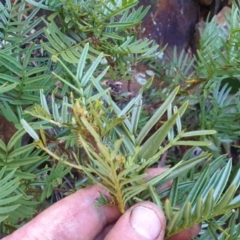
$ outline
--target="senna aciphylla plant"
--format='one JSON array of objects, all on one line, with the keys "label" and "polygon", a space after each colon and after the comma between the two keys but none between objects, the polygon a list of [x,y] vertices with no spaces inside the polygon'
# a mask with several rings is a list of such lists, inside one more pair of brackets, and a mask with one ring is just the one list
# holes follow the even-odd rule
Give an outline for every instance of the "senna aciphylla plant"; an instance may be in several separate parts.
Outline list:
[{"label": "senna aciphylla plant", "polygon": [[[116,73],[126,74],[128,67],[147,59],[156,59],[159,54],[158,46],[148,39],[138,40],[132,28],[141,22],[147,10],[141,7],[132,9],[137,4],[136,0],[116,1],[100,0],[97,6],[95,0],[82,1],[81,5],[70,0],[50,1],[52,6],[33,1],[27,1],[33,5],[33,11],[26,7],[26,1],[14,1],[6,0],[6,5],[0,4],[1,31],[0,35],[2,48],[0,49],[1,83],[5,88],[1,92],[1,113],[17,125],[21,117],[23,125],[36,142],[21,147],[23,129],[14,135],[7,145],[0,141],[2,170],[0,180],[6,182],[5,189],[8,193],[11,184],[11,192],[16,200],[2,207],[8,214],[1,214],[0,221],[6,221],[0,227],[7,225],[14,218],[15,226],[19,226],[19,219],[32,219],[34,209],[29,207],[33,202],[31,198],[19,193],[31,186],[42,186],[42,182],[36,183],[36,179],[46,173],[45,186],[40,198],[43,200],[52,195],[52,177],[60,181],[70,170],[65,164],[81,171],[84,178],[78,182],[98,183],[105,187],[112,195],[115,203],[122,212],[136,202],[148,199],[157,203],[164,211],[167,217],[167,236],[186,228],[202,222],[208,225],[211,231],[202,230],[204,233],[201,239],[239,239],[239,226],[235,224],[239,212],[234,210],[240,206],[238,191],[240,182],[238,169],[232,172],[232,162],[224,156],[210,160],[210,154],[205,153],[192,159],[188,152],[180,159],[175,160],[174,166],[162,174],[143,183],[144,171],[159,161],[169,149],[179,145],[188,146],[207,146],[207,141],[197,141],[199,136],[213,134],[215,131],[189,131],[182,129],[182,117],[188,105],[187,101],[180,107],[174,106],[173,101],[179,103],[178,87],[169,94],[171,87],[167,88],[166,99],[148,120],[143,118],[143,101],[141,93],[120,109],[111,99],[107,89],[102,89],[101,79],[110,71],[109,67],[98,66],[103,57]],[[233,8],[232,18],[227,23],[230,27],[228,32],[218,29],[213,20],[201,37],[201,44],[197,59],[187,60],[185,53],[179,57],[175,56],[169,64],[164,67],[166,74],[164,81],[175,79],[174,84],[188,78],[189,69],[194,68],[200,80],[196,83],[207,83],[200,86],[195,99],[200,105],[201,129],[213,128],[218,130],[215,138],[222,142],[222,135],[226,139],[239,139],[238,109],[235,117],[229,118],[232,112],[232,102],[237,102],[234,95],[230,100],[228,91],[217,90],[215,82],[221,82],[223,77],[239,77],[239,10]],[[40,7],[55,11],[45,22],[46,26],[38,31],[33,30],[42,21],[36,14]],[[173,188],[158,192],[155,190],[173,179]],[[48,168],[39,170],[38,165],[56,159],[60,164],[49,164]],[[35,42],[27,48],[22,47],[32,42],[35,38],[45,39],[42,43]],[[23,115],[22,110],[26,105],[34,107],[25,112],[32,115]],[[207,164],[200,170],[194,166],[205,160]],[[55,89],[55,78],[62,83],[63,88]],[[157,122],[162,124],[153,134],[151,131]],[[209,99],[213,95],[218,104],[214,106]],[[42,149],[49,154],[50,158],[42,154]],[[219,117],[219,105],[224,114]],[[25,20],[19,27],[19,18]],[[53,58],[49,60],[48,53],[53,54]],[[159,66],[159,61],[155,61],[157,70]],[[221,30],[226,33],[222,39]],[[58,27],[59,19],[63,28]],[[161,117],[167,115],[167,121]],[[24,211],[18,211],[19,205]],[[41,89],[46,89],[45,95]],[[216,119],[219,123],[216,128]],[[101,201],[107,204],[106,199]],[[0,199],[4,199],[2,193]]]},{"label": "senna aciphylla plant", "polygon": [[[188,136],[204,134],[208,133],[211,134],[215,131],[190,132],[185,134],[183,130],[163,148],[159,147],[157,141],[162,141],[167,137],[168,131],[166,130],[172,128],[178,116],[183,113],[183,108],[178,109],[181,112],[176,112],[158,131],[143,144],[136,144],[139,135],[134,136],[129,130],[127,124],[123,121],[129,121],[127,117],[119,117],[115,116],[108,118],[109,113],[107,109],[103,107],[103,102],[97,100],[93,103],[89,103],[88,107],[81,105],[79,99],[75,99],[70,106],[72,110],[67,122],[63,123],[53,120],[47,110],[40,106],[36,106],[29,112],[33,115],[48,121],[56,126],[69,129],[69,137],[75,139],[77,147],[85,149],[86,158],[81,166],[76,154],[73,152],[75,164],[68,161],[65,155],[58,156],[51,150],[51,146],[47,143],[45,134],[41,130],[40,138],[24,120],[22,120],[23,125],[30,134],[35,138],[37,146],[40,147],[53,157],[58,160],[83,171],[95,182],[97,182],[107,188],[114,198],[121,212],[125,211],[130,202],[141,193],[147,190],[149,185],[143,182],[143,178],[145,177],[144,170],[154,164],[165,151],[172,146],[185,143],[178,140],[183,137]],[[185,172],[194,166],[210,156],[206,154],[198,158],[188,162],[188,167],[181,162],[164,173],[161,177],[165,177],[174,171],[180,171],[184,165]],[[209,144],[205,142],[190,142],[186,141],[184,142],[192,145],[199,143],[203,145]],[[177,88],[166,101],[175,96],[178,90]],[[151,151],[141,151],[147,148],[151,148]],[[164,138],[161,134],[165,134]],[[163,137],[156,137],[160,135]]]},{"label": "senna aciphylla plant", "polygon": [[[140,95],[130,101],[125,108],[121,110],[112,100],[96,79],[91,81],[99,92],[86,101],[83,96],[79,98],[74,99],[72,94],[70,105],[64,98],[61,108],[56,108],[56,104],[53,97],[51,112],[47,104],[46,97],[41,91],[42,106],[36,105],[28,112],[32,115],[60,128],[68,130],[64,137],[60,137],[58,141],[64,141],[72,147],[84,149],[86,158],[81,165],[76,154],[72,152],[75,163],[68,161],[67,157],[63,154],[59,155],[54,151],[51,150],[52,145],[47,143],[45,133],[40,130],[41,136],[40,137],[26,121],[22,120],[22,124],[31,136],[36,140],[36,144],[43,149],[50,155],[56,159],[78,169],[82,170],[89,178],[107,188],[114,198],[121,212],[125,211],[126,205],[130,206],[141,193],[148,191],[149,183],[143,183],[144,170],[157,162],[160,156],[171,147],[179,145],[200,146],[205,146],[210,143],[202,141],[179,141],[187,137],[205,135],[214,133],[214,131],[202,131],[186,132],[181,129],[181,117],[187,108],[187,102],[182,105],[179,109],[174,106],[172,114],[172,103],[179,89],[178,87],[173,91],[140,131],[138,127],[142,105],[142,100]],[[175,166],[162,174],[161,178],[165,178],[171,173],[175,173],[175,177],[179,176],[183,170],[187,171],[200,162],[210,156],[206,154],[188,162],[188,165],[181,161]],[[156,123],[167,110],[170,118],[151,136],[145,141],[147,135]],[[176,137],[173,129],[174,125],[178,126]],[[79,90],[80,94],[84,93],[84,84],[83,89]],[[162,145],[167,138],[167,144]],[[103,101],[107,102],[105,107]]]},{"label": "senna aciphylla plant", "polygon": [[[28,133],[34,138],[36,146],[40,147],[54,159],[58,161],[81,171],[94,183],[98,183],[108,190],[114,199],[111,203],[117,205],[121,212],[138,201],[150,199],[162,207],[168,217],[168,236],[189,227],[223,213],[233,206],[232,201],[222,203],[220,198],[210,199],[216,206],[220,204],[224,206],[221,210],[215,208],[214,212],[206,212],[207,207],[209,208],[208,196],[215,194],[213,189],[217,189],[221,197],[226,185],[219,186],[220,182],[214,182],[209,173],[213,169],[206,167],[198,180],[193,178],[191,182],[182,182],[183,175],[187,180],[188,173],[193,170],[195,166],[203,161],[209,161],[211,156],[208,152],[193,158],[186,157],[162,174],[144,182],[145,170],[159,161],[159,159],[169,148],[181,145],[186,146],[208,146],[209,142],[205,141],[191,140],[201,136],[215,134],[214,130],[207,130],[187,131],[182,129],[181,118],[189,105],[187,101],[181,107],[172,106],[180,87],[174,89],[140,130],[139,125],[142,108],[142,98],[141,94],[132,99],[122,110],[111,99],[107,90],[102,88],[100,81],[103,74],[95,78],[93,74],[98,65],[93,61],[89,68],[93,72],[84,77],[77,71],[82,71],[85,60],[83,55],[79,62],[76,75],[71,72],[63,62],[56,58],[66,71],[70,73],[74,81],[78,81],[78,88],[56,74],[54,75],[74,90],[74,96],[72,93],[69,98],[65,97],[58,103],[53,94],[51,103],[47,104],[47,97],[40,91],[41,105],[36,105],[26,112],[41,120],[42,125],[39,129],[39,136],[34,129],[34,125],[23,120],[21,122]],[[57,127],[65,133],[55,137],[55,142],[64,143],[68,152],[58,148],[58,144],[49,143],[44,129]],[[154,189],[174,179],[172,188],[159,193]],[[151,130],[166,112],[168,118],[153,134],[149,134]],[[218,174],[218,178],[222,180],[231,169],[231,162]],[[232,193],[236,192],[239,173],[234,180],[233,184],[235,187],[231,189]],[[190,194],[186,201],[181,200],[180,192],[184,194]],[[163,196],[169,196],[169,200],[162,204]],[[98,201],[107,204],[107,200],[103,198]],[[89,88],[91,84],[94,88],[91,93]],[[207,191],[203,191],[203,185],[207,186]],[[175,207],[182,204],[182,210]],[[87,51],[88,45],[84,49]],[[216,158],[216,162],[221,161]]]}]

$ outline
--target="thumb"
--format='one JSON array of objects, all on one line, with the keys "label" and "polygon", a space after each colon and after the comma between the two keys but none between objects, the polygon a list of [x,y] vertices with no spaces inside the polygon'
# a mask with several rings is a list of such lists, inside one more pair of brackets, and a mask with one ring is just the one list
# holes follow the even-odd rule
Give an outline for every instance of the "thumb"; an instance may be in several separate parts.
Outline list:
[{"label": "thumb", "polygon": [[129,209],[122,215],[106,237],[105,240],[112,240],[116,239],[121,240],[164,240],[165,226],[166,228],[165,218],[160,208],[156,205],[150,202],[142,202],[135,205]]}]

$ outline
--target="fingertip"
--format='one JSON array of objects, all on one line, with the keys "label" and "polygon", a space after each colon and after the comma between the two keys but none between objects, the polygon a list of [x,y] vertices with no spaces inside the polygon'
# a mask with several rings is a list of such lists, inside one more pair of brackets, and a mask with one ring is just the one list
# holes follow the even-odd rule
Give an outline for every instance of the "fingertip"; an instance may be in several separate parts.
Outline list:
[{"label": "fingertip", "polygon": [[200,231],[201,229],[201,224],[196,224],[196,225],[190,228],[184,230],[166,239],[169,240],[182,240],[182,239],[186,240],[190,240],[196,237]]},{"label": "fingertip", "polygon": [[135,205],[124,213],[107,236],[106,240],[114,239],[135,240],[161,240],[164,238],[164,234],[166,225],[164,215],[160,208],[154,204],[150,202],[143,202]]},{"label": "fingertip", "polygon": [[154,210],[145,206],[136,206],[131,212],[130,219],[130,223],[133,229],[140,235],[145,239],[149,239],[149,240],[157,238],[162,230],[162,222],[161,222],[159,217]]},{"label": "fingertip", "polygon": [[116,221],[120,216],[121,214],[116,206],[110,206],[106,205],[102,206],[96,206],[96,200],[100,197],[100,193],[110,200],[111,198],[110,194],[104,189],[97,185],[96,185],[80,190],[56,203],[41,213],[28,223],[7,237],[6,240],[21,239],[56,239],[60,240],[71,239],[71,240],[78,239],[93,239],[101,233],[105,226]]}]

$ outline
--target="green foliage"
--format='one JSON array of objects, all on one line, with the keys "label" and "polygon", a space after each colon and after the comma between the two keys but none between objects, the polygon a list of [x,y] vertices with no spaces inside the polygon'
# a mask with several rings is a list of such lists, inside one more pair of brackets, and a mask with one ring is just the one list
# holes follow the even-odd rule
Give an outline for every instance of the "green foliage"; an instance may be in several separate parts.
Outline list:
[{"label": "green foliage", "polygon": [[177,209],[178,204],[175,200],[172,205],[171,200],[173,199],[177,199],[177,190],[173,194],[172,199],[168,200],[165,201],[165,212],[166,212],[168,221],[169,221],[167,229],[168,233],[166,234],[169,236],[179,231],[179,229],[185,229],[189,227],[189,225],[201,223],[216,216],[223,215],[228,213],[236,207],[239,207],[239,197],[234,197],[236,192],[239,187],[240,179],[240,169],[226,191],[225,187],[231,173],[232,164],[230,160],[229,160],[226,166],[221,170],[216,172],[210,178],[209,173],[209,167],[203,170],[198,180],[194,185],[186,198],[185,202],[181,209],[175,212],[171,211],[173,206]]},{"label": "green foliage", "polygon": [[[12,4],[10,0],[7,0],[4,6],[1,1],[0,6],[0,17],[1,21],[0,26],[1,31],[0,33],[1,45],[1,49],[5,50],[2,52],[13,53],[19,60],[22,49],[18,48],[22,45],[27,43],[29,44],[32,40],[40,35],[43,31],[42,29],[31,34],[31,32],[37,25],[41,23],[42,19],[33,20],[39,10],[38,8],[34,9],[31,7],[27,7],[26,1],[21,1],[20,3],[16,3]],[[29,16],[28,13],[30,11],[32,12]],[[25,19],[27,15],[27,19]]]},{"label": "green foliage", "polygon": [[18,178],[10,179],[13,177],[15,170],[14,170],[4,177],[4,173],[6,169],[7,168],[2,168],[1,173],[0,171],[1,179],[0,185],[1,187],[1,210],[0,208],[1,216],[1,222],[5,220],[8,216],[2,214],[8,214],[13,211],[17,209],[21,205],[17,204],[16,205],[16,201],[22,196],[20,194],[16,195],[17,196],[12,195],[19,185],[19,180]]},{"label": "green foliage", "polygon": [[42,188],[43,186],[43,189],[40,200],[43,201],[43,200],[52,196],[52,191],[53,193],[54,188],[59,186],[62,184],[62,180],[64,176],[70,172],[71,168],[64,165],[60,163],[57,163],[57,165],[52,167],[51,171],[49,174],[45,174],[42,181],[43,183]]},{"label": "green foliage", "polygon": [[[173,114],[165,124],[143,144],[141,144],[144,138],[150,130],[169,107],[177,94],[178,88],[173,93],[169,95],[165,102],[149,120],[139,134],[134,134],[131,130],[136,129],[139,121],[139,115],[134,114],[133,119],[125,119],[121,116],[131,113],[132,108],[141,108],[141,105],[134,105],[136,100],[135,98],[122,110],[115,106],[116,117],[109,115],[108,110],[104,108],[98,98],[106,93],[103,89],[95,98],[93,94],[94,102],[90,101],[85,102],[84,95],[67,106],[73,110],[73,115],[68,113],[68,108],[62,108],[61,117],[59,112],[55,112],[52,117],[46,102],[46,97],[42,94],[42,106],[35,106],[29,113],[36,117],[48,122],[59,127],[68,129],[69,137],[65,133],[65,137],[72,140],[75,139],[74,147],[82,147],[88,156],[89,162],[86,161],[87,166],[81,165],[74,165],[67,162],[67,156],[62,155],[58,156],[52,153],[51,149],[46,146],[46,136],[42,135],[41,139],[26,122],[22,121],[23,126],[36,141],[38,146],[56,159],[70,165],[82,170],[92,179],[107,188],[115,198],[120,210],[124,212],[128,201],[134,196],[148,188],[147,184],[144,187],[142,181],[143,177],[140,173],[144,170],[149,167],[169,148],[176,145],[203,146],[208,145],[208,142],[192,141],[179,141],[179,139],[190,136],[196,136],[215,133],[215,131],[205,131],[185,132],[181,130],[180,118],[186,109],[187,103]],[[169,137],[169,142],[164,148],[160,148],[163,141],[165,139],[176,122],[178,117],[178,134],[175,138],[173,131]],[[193,165],[188,162],[188,166],[177,164],[174,177],[175,177],[183,171],[187,171],[199,162],[195,160]],[[86,61],[79,61],[79,67],[81,70],[81,65]],[[122,124],[121,129],[120,127],[115,130],[115,126]],[[79,80],[84,82],[84,77]],[[85,85],[80,81],[80,86]],[[109,131],[111,136],[106,136]],[[77,163],[80,159],[75,159]],[[138,96],[137,101],[141,100]],[[106,183],[102,184],[101,180]],[[180,169],[184,166],[184,170]],[[80,94],[82,89],[79,89]],[[82,93],[86,92],[83,89]],[[109,116],[108,119],[104,116]]]},{"label": "green foliage", "polygon": [[[1,204],[0,211],[1,216],[0,219],[0,223],[6,224],[10,225],[15,226],[20,223],[20,218],[22,223],[32,218],[34,213],[37,202],[33,201],[33,197],[23,192],[19,177],[17,177],[16,169],[11,171],[7,171],[7,167],[3,167],[0,172],[0,191],[1,189],[0,204]],[[5,227],[3,224],[1,228]]]},{"label": "green foliage", "polygon": [[231,16],[226,18],[226,26],[218,25],[214,19],[211,23],[207,25],[202,35],[200,42],[200,49],[198,53],[198,70],[201,75],[199,73],[199,78],[207,80],[208,82],[205,87],[206,88],[210,87],[214,83],[216,84],[223,79],[230,77],[234,77],[239,75],[239,71],[238,67],[239,61],[239,53],[238,49],[240,44],[239,37],[240,32],[238,24],[240,16],[238,7],[233,7]]},{"label": "green foliage", "polygon": [[237,93],[231,96],[230,92],[232,88],[226,84],[222,86],[219,82],[215,87],[213,91],[213,95],[208,97],[208,100],[201,103],[201,117],[200,115],[201,126],[206,129],[212,129],[212,128],[216,129],[221,142],[230,142],[239,138],[240,129],[239,124],[239,94]]},{"label": "green foliage", "polygon": [[[240,201],[239,192],[240,172],[231,160],[221,155],[220,148],[223,144],[231,144],[239,139],[239,101],[238,89],[235,84],[239,76],[239,10],[233,6],[232,17],[228,19],[226,28],[218,27],[214,20],[207,24],[200,41],[200,47],[196,58],[191,58],[183,51],[178,56],[176,48],[166,61],[159,62],[158,56],[161,51],[153,41],[146,39],[138,39],[136,30],[149,8],[137,7],[137,0],[87,1],[36,1],[30,0],[13,3],[7,0],[5,6],[0,2],[0,114],[15,125],[16,132],[7,143],[0,139],[0,231],[7,233],[28,221],[42,206],[51,204],[59,190],[69,193],[79,188],[98,183],[108,190],[113,197],[113,203],[123,212],[138,201],[149,200],[154,202],[165,211],[167,219],[167,237],[194,225],[202,223],[202,230],[198,239],[238,239],[240,228],[236,223],[239,218]],[[165,83],[164,91],[151,89],[151,81],[141,88],[138,95],[121,104],[112,99],[109,89],[104,87],[103,80],[119,76],[127,79],[127,74],[139,63],[147,63]],[[165,161],[169,168],[164,173],[144,181],[147,168],[164,165]],[[146,111],[150,102],[155,103],[156,99],[161,101],[161,105],[154,105],[150,112]],[[48,17],[43,20],[40,16],[42,9],[48,10]],[[199,155],[195,154],[195,147],[201,147],[206,151]],[[162,188],[168,181],[173,181],[172,188]],[[97,204],[108,204],[107,200],[102,197]],[[71,186],[67,185],[65,179],[71,179]],[[30,142],[26,132],[33,138]],[[175,153],[191,147],[180,154]]]},{"label": "green foliage", "polygon": [[[111,67],[118,67],[125,63],[125,64],[130,63],[154,56],[158,47],[157,45],[152,45],[153,41],[147,40],[136,40],[136,32],[131,28],[140,23],[142,19],[146,14],[149,8],[144,9],[141,7],[136,10],[130,9],[137,4],[137,0],[129,0],[124,2],[124,4],[119,1],[103,2],[105,1],[87,1],[79,3],[66,0],[62,2],[60,14],[49,17],[49,22],[46,22],[47,26],[45,33],[48,43],[42,42],[43,47],[54,56],[60,56],[66,61],[72,63],[78,63],[84,47],[86,43],[90,43],[88,58],[93,59],[97,56],[102,53]],[[54,21],[56,16],[59,18],[62,25],[62,29],[59,28]],[[139,56],[136,59],[135,55]]]},{"label": "green foliage", "polygon": [[7,82],[12,84],[9,86],[16,86],[9,90],[6,95],[1,96],[1,99],[11,104],[16,105],[33,104],[34,102],[38,102],[38,96],[36,96],[36,93],[39,93],[40,89],[47,89],[49,88],[46,83],[48,81],[49,83],[49,75],[46,74],[47,68],[46,66],[41,67],[40,65],[38,68],[28,66],[32,52],[34,49],[34,44],[28,48],[22,64],[18,62],[20,61],[14,57],[10,56],[7,54],[2,53],[0,57],[0,63],[4,73],[0,75],[0,80],[3,84]]}]

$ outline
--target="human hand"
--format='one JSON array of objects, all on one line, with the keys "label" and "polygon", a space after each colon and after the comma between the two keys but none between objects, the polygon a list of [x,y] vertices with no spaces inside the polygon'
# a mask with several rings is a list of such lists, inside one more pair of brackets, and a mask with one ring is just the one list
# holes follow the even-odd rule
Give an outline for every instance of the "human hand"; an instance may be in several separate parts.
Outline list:
[{"label": "human hand", "polygon": [[[95,207],[96,199],[100,197],[100,192],[108,198],[111,199],[109,193],[104,189],[97,185],[80,190],[56,203],[40,214],[31,221],[10,235],[1,240],[104,240],[163,240],[166,226],[164,215],[160,208],[153,203],[149,202],[142,202],[135,205],[130,208],[122,215],[115,206],[107,206]],[[170,238],[172,240],[189,240],[199,232],[199,226],[194,227],[186,230]]]}]

